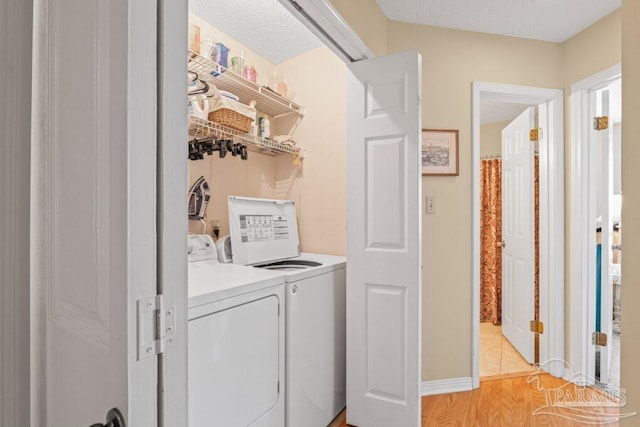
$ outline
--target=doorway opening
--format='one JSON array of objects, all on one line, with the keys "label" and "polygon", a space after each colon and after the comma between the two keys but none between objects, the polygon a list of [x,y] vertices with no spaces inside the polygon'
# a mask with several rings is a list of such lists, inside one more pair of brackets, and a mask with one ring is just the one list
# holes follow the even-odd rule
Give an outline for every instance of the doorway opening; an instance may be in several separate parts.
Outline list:
[{"label": "doorway opening", "polygon": [[576,338],[571,350],[572,373],[574,381],[598,386],[615,394],[619,393],[620,385],[621,295],[622,285],[621,265],[622,259],[622,238],[621,205],[622,201],[621,170],[621,66],[617,65],[572,85],[572,160],[575,170],[572,188],[572,229],[571,314],[571,332]]},{"label": "doorway opening", "polygon": [[[271,295],[280,304],[265,308],[264,323],[249,311],[265,300],[240,301],[237,297],[260,297],[253,291],[239,296],[229,287],[224,303],[239,303],[230,308],[224,307],[225,316],[242,309],[247,322],[225,322],[220,305],[193,306],[189,287],[189,420],[209,420],[242,409],[248,418],[264,410],[262,417],[298,425],[297,416],[309,421],[313,412],[321,412],[322,420],[314,423],[326,425],[345,405],[347,375],[351,384],[348,421],[360,425],[387,418],[386,424],[404,417],[414,425],[420,417],[419,391],[421,338],[420,331],[420,201],[419,158],[420,110],[418,97],[397,98],[398,94],[420,93],[420,56],[414,52],[359,62],[348,70],[344,64],[364,57],[350,54],[347,45],[321,45],[282,62],[270,61],[241,36],[248,35],[260,43],[267,38],[256,34],[274,10],[257,14],[253,3],[231,22],[226,14],[236,8],[223,5],[208,14],[214,23],[190,15],[189,92],[191,101],[189,147],[190,170],[189,211],[191,232],[214,235],[204,237],[203,249],[218,248],[221,264],[233,257],[233,267],[251,269],[251,277],[264,276],[252,266],[265,261],[279,262],[293,257],[281,255],[283,243],[300,239],[294,250],[344,256],[345,240],[361,242],[369,247],[349,246],[350,302],[348,312],[338,291],[327,296],[342,300],[342,305],[323,308],[319,298],[302,299],[309,289],[302,284],[288,285],[300,271],[286,272],[283,296]],[[248,374],[247,393],[229,393],[223,379],[211,382],[214,357],[203,357],[193,350],[204,345],[209,354],[224,349],[229,365]],[[266,327],[270,318],[270,338],[258,349],[256,333],[248,330],[256,340],[242,338],[236,327],[256,323]],[[293,24],[272,24],[265,32],[279,33],[288,40],[266,46],[291,55],[284,46],[301,39],[286,33]],[[345,314],[367,322],[350,321],[349,334],[385,344],[367,347],[345,337]],[[374,281],[357,273],[372,265],[389,267],[395,264],[403,269],[370,270],[383,285],[368,286]],[[245,127],[217,115],[221,108],[249,117]],[[217,330],[222,322],[232,331],[213,345],[206,328]],[[381,230],[378,223],[392,211],[397,225]],[[320,385],[310,383],[308,371],[331,378]],[[232,35],[232,31],[251,16],[257,17],[252,26]],[[355,36],[329,20],[330,27],[323,34],[340,29],[340,37]],[[384,368],[361,372],[362,359]],[[372,247],[376,259],[354,257]],[[369,225],[369,240],[352,237]],[[289,2],[272,0],[271,9],[286,7]],[[368,393],[369,381],[374,381],[379,396]],[[251,202],[240,211],[234,209],[240,199]],[[390,355],[386,349],[405,347],[406,351]],[[192,0],[192,4],[211,6],[211,1]],[[286,204],[289,214],[272,213]],[[254,346],[249,358],[241,347]],[[315,389],[310,399],[300,389]],[[308,3],[313,10],[323,8],[318,2]],[[386,324],[384,329],[372,326],[374,321]],[[197,322],[202,325],[200,338],[196,337]],[[333,227],[339,223],[356,224],[352,227]],[[303,346],[301,337],[315,337]],[[270,211],[265,214],[264,199],[268,200]],[[309,273],[308,282],[320,280]],[[333,344],[341,349],[330,355]],[[400,375],[404,389],[397,390]],[[273,350],[286,341],[285,349]],[[255,259],[267,255],[278,259]],[[398,393],[399,399],[385,399]],[[228,252],[227,233],[232,247]],[[206,286],[214,280],[209,274]],[[299,303],[311,304],[306,310]],[[389,275],[388,280],[375,271]],[[258,128],[250,128],[254,119]],[[333,206],[328,214],[324,206]]]},{"label": "doorway opening", "polygon": [[595,350],[595,373],[596,385],[619,393],[620,387],[620,349],[621,315],[620,294],[622,286],[621,264],[622,258],[622,234],[621,211],[622,196],[621,185],[621,79],[618,78],[595,90],[595,104],[591,106],[597,121],[594,125],[595,135],[600,156],[596,161],[597,165],[591,173],[595,175],[596,229],[596,284],[594,304],[590,304],[589,309],[594,311],[596,340]]},{"label": "doorway opening", "polygon": [[[520,284],[512,289],[516,292],[528,292],[530,302],[527,314],[511,312],[514,323],[511,328],[519,334],[520,338],[512,338],[513,333],[507,332],[511,341],[520,341],[514,345],[523,354],[523,344],[531,349],[523,358],[535,361],[535,334],[529,331],[531,326],[544,327],[544,331],[540,333],[538,350],[540,367],[555,376],[562,376],[564,372],[563,360],[564,354],[564,290],[562,286],[552,286],[553,283],[563,283],[564,271],[564,198],[563,131],[563,90],[474,82],[472,90],[473,166],[473,272],[472,377],[474,389],[480,386],[480,344],[481,258],[482,254],[481,235],[481,116],[483,100],[495,104],[514,104],[527,113],[522,120],[528,120],[532,128],[538,131],[539,191],[539,262],[538,266],[539,288],[539,316],[535,316],[534,302],[535,252],[534,241],[533,176],[534,148],[531,144],[529,133],[509,136],[505,133],[505,147],[523,146],[530,165],[531,174],[525,174],[531,185],[526,186],[530,199],[531,221],[524,223],[522,231],[530,235],[524,244],[529,255],[520,255],[512,260],[517,264],[510,274],[515,274],[517,268],[526,268],[516,259],[529,260],[528,270],[522,270],[521,274],[531,285],[527,287]],[[517,294],[509,295],[509,287],[501,300],[514,300]],[[535,110],[529,106],[537,106],[539,123],[535,124]],[[506,143],[508,137],[514,139],[515,143]],[[513,194],[525,194],[514,190]],[[499,153],[485,153],[490,156]],[[506,153],[500,153],[503,160]],[[507,281],[513,283],[513,276]]]},{"label": "doorway opening", "polygon": [[[336,81],[346,81],[346,65],[277,0],[227,3],[209,0],[189,0],[189,55],[183,59],[188,65],[189,133],[182,141],[189,146],[189,235],[188,279],[189,295],[188,326],[188,408],[190,425],[248,425],[257,422],[271,425],[328,424],[344,409],[346,400],[345,249],[346,198],[340,196],[345,190],[345,119],[346,84],[334,86]],[[324,384],[310,384],[305,369],[328,375]],[[333,86],[333,102],[342,104],[343,109],[332,108],[323,91]],[[207,295],[208,304],[195,307],[198,292]],[[315,388],[314,398],[306,399],[303,390]],[[332,212],[322,211],[317,205],[334,205]],[[327,164],[335,171],[329,178],[325,173]],[[324,221],[344,226],[328,228]],[[316,337],[310,342],[303,341],[309,336]],[[226,281],[215,279],[225,275]]]},{"label": "doorway opening", "polygon": [[538,107],[533,105],[492,100],[484,96],[481,100],[480,165],[481,178],[480,187],[481,215],[480,236],[481,245],[480,260],[481,276],[480,291],[480,380],[486,380],[530,373],[534,370],[533,365],[539,361],[539,334],[532,334],[525,328],[531,320],[539,320],[538,298],[539,294],[539,178],[538,141],[530,141],[530,130],[538,127]]}]

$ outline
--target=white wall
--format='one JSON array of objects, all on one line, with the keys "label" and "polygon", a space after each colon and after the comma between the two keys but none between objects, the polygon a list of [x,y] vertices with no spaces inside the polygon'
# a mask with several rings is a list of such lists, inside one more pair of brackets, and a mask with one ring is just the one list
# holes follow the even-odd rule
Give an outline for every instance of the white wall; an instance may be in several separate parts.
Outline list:
[{"label": "white wall", "polygon": [[[211,196],[207,210],[207,234],[211,235],[214,223],[218,222],[221,232],[221,236],[229,233],[228,216],[228,196],[232,195],[236,196],[274,198],[275,170],[275,158],[254,152],[248,152],[248,160],[242,160],[238,157],[233,157],[228,153],[226,157],[221,159],[216,151],[212,156],[205,156],[204,160],[189,161],[189,186],[200,176],[204,176],[209,185]],[[202,233],[202,224],[197,221],[189,221],[189,231],[195,233]]]},{"label": "white wall", "polygon": [[306,107],[306,114],[295,134],[295,140],[307,151],[303,167],[299,169],[292,167],[290,157],[279,157],[276,172],[276,187],[290,198],[297,200],[302,251],[344,256],[346,231],[346,65],[326,47],[320,47],[283,63],[278,66],[288,81],[290,88],[296,91],[297,101]]}]

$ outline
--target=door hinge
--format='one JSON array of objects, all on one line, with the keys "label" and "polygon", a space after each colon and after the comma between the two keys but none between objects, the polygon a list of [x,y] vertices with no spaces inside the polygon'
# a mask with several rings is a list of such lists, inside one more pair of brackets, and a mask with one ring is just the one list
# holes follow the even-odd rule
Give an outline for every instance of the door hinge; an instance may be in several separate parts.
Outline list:
[{"label": "door hinge", "polygon": [[607,336],[605,333],[599,332],[594,332],[592,335],[592,343],[593,345],[602,346],[607,346]]},{"label": "door hinge", "polygon": [[608,116],[602,116],[600,117],[595,117],[594,120],[594,129],[598,131],[608,129]]},{"label": "door hinge", "polygon": [[531,321],[530,322],[530,331],[537,334],[543,334],[544,332],[544,323],[538,320],[533,320]]},{"label": "door hinge", "polygon": [[534,142],[537,141],[541,140],[543,137],[543,135],[542,128],[538,128],[534,129],[531,129],[530,132],[530,141]]},{"label": "door hinge", "polygon": [[140,360],[163,353],[166,347],[171,345],[175,336],[176,330],[176,311],[175,306],[167,307],[165,305],[163,295],[158,295],[141,299],[137,301],[137,326],[138,360]]}]

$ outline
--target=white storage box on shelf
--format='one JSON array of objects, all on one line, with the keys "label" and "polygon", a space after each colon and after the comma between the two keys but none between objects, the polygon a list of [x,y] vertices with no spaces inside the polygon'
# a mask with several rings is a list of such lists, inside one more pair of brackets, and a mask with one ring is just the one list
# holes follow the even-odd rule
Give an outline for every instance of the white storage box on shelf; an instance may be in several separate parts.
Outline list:
[{"label": "white storage box on shelf", "polygon": [[298,232],[295,203],[288,201],[244,198],[231,196],[229,200],[229,218],[233,263],[254,266],[263,271],[277,271],[285,274],[286,340],[286,425],[297,427],[315,427],[326,426],[346,405],[346,261],[344,257],[317,254],[301,253]]}]

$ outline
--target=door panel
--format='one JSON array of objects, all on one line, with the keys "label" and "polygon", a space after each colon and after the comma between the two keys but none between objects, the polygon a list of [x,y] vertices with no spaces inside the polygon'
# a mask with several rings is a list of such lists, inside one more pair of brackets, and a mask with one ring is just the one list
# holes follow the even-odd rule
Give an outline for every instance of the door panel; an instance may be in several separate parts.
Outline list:
[{"label": "door panel", "polygon": [[[111,13],[107,3],[96,1],[78,3],[67,0],[51,5],[49,29],[53,45],[50,101],[51,122],[47,190],[52,213],[47,224],[47,247],[44,262],[48,264],[50,275],[46,278],[47,300],[46,346],[47,364],[47,425],[87,425],[103,420],[108,409],[115,407],[127,410],[127,335],[126,296],[126,246],[126,182],[122,173],[126,164],[125,153],[124,116],[110,109],[118,95],[125,92],[110,80],[119,77],[109,64]],[[89,399],[87,392],[95,388],[99,383],[102,392]]]},{"label": "door panel", "polygon": [[[367,244],[369,249],[390,249],[405,250],[406,234],[403,212],[405,201],[405,178],[403,169],[388,168],[389,164],[398,165],[404,159],[406,150],[406,136],[396,137],[371,138],[366,140],[365,145],[367,165],[367,182],[371,184],[366,188],[366,198]],[[390,222],[389,218],[398,219]]]},{"label": "door panel", "polygon": [[529,130],[535,128],[535,107],[530,107],[506,127],[502,130],[503,204],[503,239],[505,244],[503,253],[502,333],[530,364],[534,362],[534,345],[533,335],[529,329],[529,322],[534,319],[534,257],[535,253],[534,240],[534,146],[529,140]]},{"label": "door panel", "polygon": [[421,372],[420,362],[421,342],[421,216],[420,135],[421,57],[415,53],[405,53],[353,63],[348,80],[347,217],[347,256],[349,264],[347,273],[347,423],[360,426],[416,426],[421,422],[418,388]]},{"label": "door panel", "polygon": [[[35,0],[34,5],[34,113],[32,169],[32,282],[33,300],[42,304],[33,306],[32,352],[40,358],[34,365],[33,392],[34,416],[33,425],[60,426],[86,426],[105,421],[107,411],[114,407],[122,411],[131,426],[157,426],[158,365],[155,357],[137,363],[135,295],[150,296],[156,294],[155,197],[155,97],[128,96],[130,73],[141,72],[129,60],[129,54],[137,57],[135,39],[126,31],[131,20],[139,30],[149,30],[145,36],[146,79],[139,85],[152,88],[144,94],[155,93],[155,51],[149,48],[149,34],[155,34],[154,9],[148,7],[143,16],[133,12],[150,1],[142,0],[133,8],[124,0],[108,2],[89,0],[81,2]],[[146,159],[129,156],[130,141],[135,141],[136,148],[149,148]],[[149,201],[140,210],[131,201]],[[140,177],[145,177],[145,186],[133,185]],[[135,111],[129,109],[129,102],[137,102]]]},{"label": "door panel", "polygon": [[405,382],[404,373],[408,356],[406,352],[407,346],[406,335],[396,333],[406,328],[407,306],[407,294],[406,289],[396,285],[382,285],[366,283],[366,329],[365,333],[367,344],[366,351],[368,355],[366,369],[367,394],[371,397],[403,404],[407,401],[407,392]]}]

